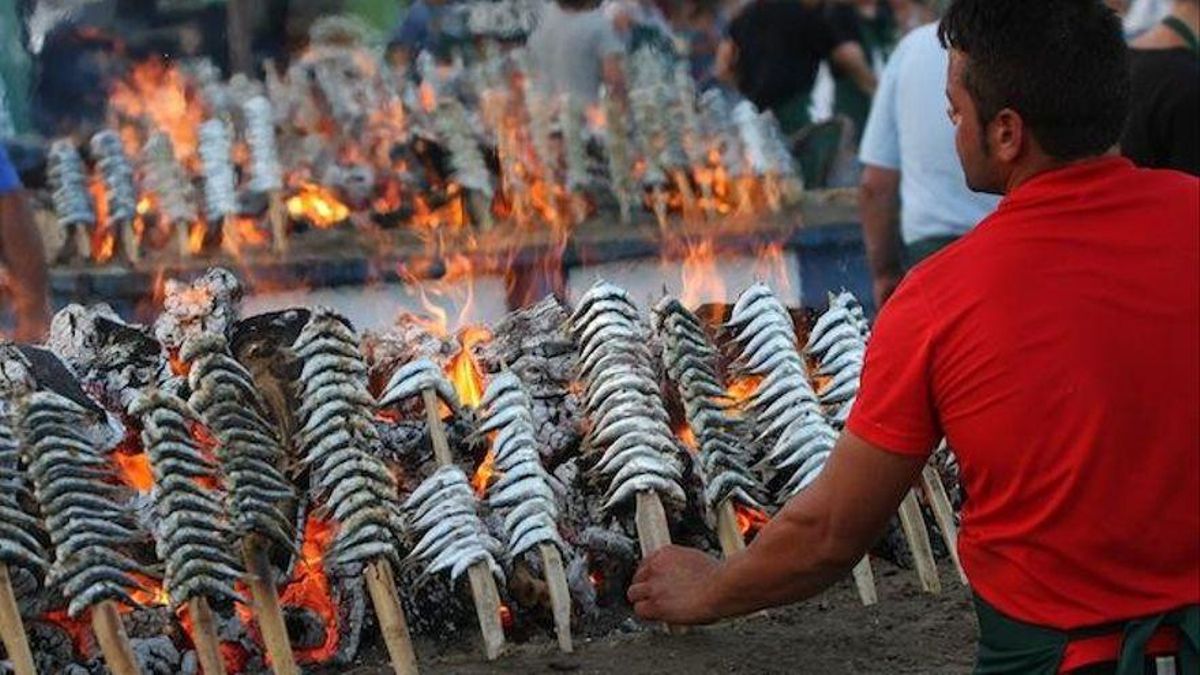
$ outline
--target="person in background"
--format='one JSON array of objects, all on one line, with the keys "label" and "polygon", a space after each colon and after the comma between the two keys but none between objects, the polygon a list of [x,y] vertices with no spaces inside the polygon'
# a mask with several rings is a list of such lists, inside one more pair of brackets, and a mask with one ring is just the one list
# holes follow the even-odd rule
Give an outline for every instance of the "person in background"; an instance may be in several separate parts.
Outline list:
[{"label": "person in background", "polygon": [[[838,35],[856,42],[875,75],[881,73],[898,39],[898,27],[890,6],[886,0],[838,0],[828,6],[827,13],[830,24]],[[835,66],[833,70],[834,84],[833,112],[848,117],[854,124],[855,141],[861,136],[872,104],[872,92],[865,90],[844,70]]]},{"label": "person in background", "polygon": [[888,3],[895,18],[899,36],[903,37],[915,29],[932,22],[937,19],[937,13],[931,0],[888,0]]},{"label": "person in background", "polygon": [[794,133],[810,123],[810,97],[821,60],[828,60],[833,67],[844,73],[865,93],[874,94],[876,79],[859,44],[835,31],[825,15],[823,3],[815,0],[756,0],[742,9],[731,21],[727,39],[720,44],[717,59],[717,75],[762,110],[770,110],[779,122],[784,135]]},{"label": "person in background", "polygon": [[1167,17],[1131,42],[1132,106],[1121,141],[1122,153],[1141,167],[1174,169],[1200,176],[1200,36],[1200,0],[1175,0]]},{"label": "person in background", "polygon": [[445,0],[416,0],[409,7],[403,19],[394,32],[388,46],[389,57],[399,65],[406,66],[412,63],[422,51],[429,51],[436,56],[442,49],[444,23],[448,20],[451,10]]},{"label": "person in background", "polygon": [[913,269],[883,308],[870,336],[857,403],[822,473],[761,529],[746,550],[719,561],[696,549],[667,546],[644,558],[627,593],[640,619],[675,624],[705,623],[811,597],[844,577],[884,530],[943,436],[957,455],[965,497],[957,545],[975,603],[980,635],[976,674],[1145,673],[1146,660],[1166,659],[1163,672],[1200,673],[1200,283],[1200,180],[1179,172],[1141,169],[1113,152],[1130,101],[1127,56],[1120,21],[1097,0],[956,0],[940,24],[940,38],[951,49],[947,93],[956,146],[970,189],[1005,195],[997,210],[960,241]]},{"label": "person in background", "polygon": [[683,45],[683,55],[688,59],[691,74],[701,92],[711,85],[715,74],[716,58],[719,45],[726,29],[726,22],[721,13],[719,0],[683,0],[672,17],[671,22]]},{"label": "person in background", "polygon": [[625,79],[622,64],[624,45],[616,33],[611,22],[595,0],[557,0],[545,6],[540,21],[526,43],[535,74],[534,83],[539,90],[550,95],[570,94],[585,105],[590,105],[597,100],[602,83],[617,96],[622,96],[625,89]]},{"label": "person in background", "polygon": [[47,266],[40,234],[35,224],[29,203],[3,144],[0,144],[0,258],[7,270],[8,286],[7,290],[13,302],[12,312],[16,322],[14,338],[18,341],[32,342],[41,339],[48,325],[47,283]]},{"label": "person in background", "polygon": [[998,203],[998,198],[969,191],[954,146],[954,129],[944,111],[948,54],[938,41],[936,23],[918,28],[900,42],[884,72],[859,149],[859,158],[864,167],[860,188],[860,210],[865,248],[873,281],[876,307],[882,307],[902,278],[905,270],[961,237],[991,212]]}]

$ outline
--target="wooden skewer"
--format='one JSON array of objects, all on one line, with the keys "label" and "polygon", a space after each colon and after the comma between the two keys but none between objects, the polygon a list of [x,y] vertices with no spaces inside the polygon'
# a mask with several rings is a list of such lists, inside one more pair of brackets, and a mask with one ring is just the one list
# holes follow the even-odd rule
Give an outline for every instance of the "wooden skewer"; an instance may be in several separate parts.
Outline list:
[{"label": "wooden skewer", "polygon": [[83,224],[77,224],[73,227],[74,249],[74,256],[79,260],[90,260],[92,256],[91,240],[91,236],[87,226]]},{"label": "wooden skewer", "polygon": [[91,621],[94,633],[99,643],[108,669],[114,675],[139,675],[140,671],[136,657],[129,640],[115,602],[111,600],[106,600],[91,608]]},{"label": "wooden skewer", "polygon": [[479,226],[482,231],[489,231],[493,229],[494,225],[494,220],[491,213],[490,202],[483,194],[473,190],[469,192],[469,203],[471,208],[472,214],[477,220]]},{"label": "wooden skewer", "polygon": [[745,176],[735,179],[737,199],[737,204],[736,213],[743,216],[750,215],[754,210],[751,180]]},{"label": "wooden skewer", "polygon": [[[648,557],[651,553],[672,543],[668,523],[663,505],[658,494],[652,491],[637,492],[636,499],[636,525],[639,542],[643,558]],[[685,633],[687,628],[679,626],[666,625],[668,632],[677,635]]]},{"label": "wooden skewer", "polygon": [[957,547],[957,527],[953,510],[944,485],[936,469],[928,463],[922,471],[922,486],[946,545],[963,585],[968,585],[968,580],[961,562]]},{"label": "wooden skewer", "polygon": [[239,246],[236,236],[236,232],[235,219],[233,214],[227,214],[222,218],[221,235],[221,244],[223,249],[231,255],[237,255]]},{"label": "wooden skewer", "polygon": [[[471,566],[468,570],[472,594],[488,660],[493,660],[499,657],[504,650],[505,638],[500,618],[500,601],[494,578],[487,564],[482,562]],[[439,466],[446,466],[454,464],[445,430],[438,412],[438,399],[436,393],[430,388],[422,389],[422,397],[424,404],[436,461]]]},{"label": "wooden skewer", "polygon": [[682,170],[674,170],[672,174],[673,181],[680,193],[683,204],[683,209],[685,213],[695,213],[697,210],[697,199],[689,178],[686,172]]},{"label": "wooden skewer", "polygon": [[121,222],[116,229],[115,235],[119,238],[119,244],[126,260],[131,263],[137,263],[140,259],[139,243],[136,238],[133,226],[133,220]]},{"label": "wooden skewer", "polygon": [[220,649],[220,642],[214,615],[206,599],[202,596],[192,598],[188,603],[188,612],[192,622],[193,630],[192,638],[204,675],[225,675],[226,671]]},{"label": "wooden skewer", "polygon": [[7,565],[0,563],[0,635],[16,675],[37,675],[28,639],[23,624]]},{"label": "wooden skewer", "polygon": [[667,219],[667,200],[665,194],[660,186],[656,185],[652,189],[652,204],[654,213],[660,228],[665,229],[667,226],[666,217]]},{"label": "wooden skewer", "polygon": [[286,253],[289,245],[287,231],[288,215],[284,200],[282,190],[272,190],[268,195],[268,217],[272,232],[272,243],[273,251],[277,254]]},{"label": "wooden skewer", "polygon": [[539,548],[546,579],[554,618],[556,635],[560,650],[565,653],[571,653],[573,649],[571,630],[571,601],[562,558],[558,548],[548,543],[540,543]]},{"label": "wooden skewer", "polygon": [[932,549],[919,504],[914,492],[910,491],[901,504],[899,512],[902,527],[914,560],[915,567],[923,589],[931,593],[939,593],[941,589],[936,563],[933,557]]},{"label": "wooden skewer", "polygon": [[778,176],[772,172],[766,174],[763,179],[763,184],[764,192],[768,206],[773,213],[779,213],[782,209],[782,203],[781,190]]},{"label": "wooden skewer", "polygon": [[251,593],[255,618],[260,628],[273,671],[277,675],[298,675],[299,671],[293,655],[276,588],[271,576],[264,549],[256,536],[252,535],[243,540],[243,558],[247,572],[246,581]]},{"label": "wooden skewer", "polygon": [[388,562],[377,559],[367,564],[364,576],[380,627],[396,675],[415,675],[418,671],[417,658],[414,650],[403,610],[399,602],[396,586]]},{"label": "wooden skewer", "polygon": [[864,606],[870,606],[877,603],[877,593],[870,561],[870,555],[865,555],[853,569],[853,575],[856,587],[860,598]]},{"label": "wooden skewer", "polygon": [[738,552],[745,550],[746,546],[744,537],[737,524],[737,518],[734,506],[730,499],[725,499],[719,506],[717,514],[717,535],[724,557],[727,558]]}]

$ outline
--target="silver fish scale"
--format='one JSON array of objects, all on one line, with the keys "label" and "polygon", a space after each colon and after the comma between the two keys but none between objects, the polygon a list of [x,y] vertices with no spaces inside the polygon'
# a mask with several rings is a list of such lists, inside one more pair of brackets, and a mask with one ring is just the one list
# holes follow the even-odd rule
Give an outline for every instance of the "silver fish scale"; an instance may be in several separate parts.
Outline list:
[{"label": "silver fish scale", "polygon": [[[661,421],[667,417],[658,382],[651,374],[654,370],[650,353],[647,349],[626,349],[623,341],[608,339],[606,332],[623,332],[633,335],[644,335],[645,331],[640,319],[630,319],[629,313],[618,310],[592,312],[587,309],[605,300],[628,302],[628,293],[613,284],[599,279],[581,298],[572,330],[578,336],[590,336],[578,345],[581,353],[593,367],[585,373],[587,395],[584,402],[595,425],[589,435],[594,445],[618,444],[623,438],[649,434],[658,439],[658,447],[677,447],[674,437],[666,423]],[[605,504],[607,509],[629,501],[640,490],[651,490],[676,503],[684,493],[679,481],[661,474],[670,474],[671,457],[651,451],[651,457],[661,458],[661,472],[626,473],[619,485],[615,479],[617,470],[632,457],[630,453],[622,454],[612,467],[614,479],[609,484],[607,494],[615,496]],[[599,393],[614,391],[615,387],[603,385],[623,378],[626,382],[637,380],[637,388],[648,393],[643,404],[647,414],[638,416],[602,415],[604,408],[596,397]],[[598,321],[607,322],[613,329],[590,331],[589,326]],[[608,358],[624,353],[623,358]]]},{"label": "silver fish scale", "polygon": [[245,135],[250,151],[250,189],[256,192],[265,193],[282,188],[282,173],[276,145],[274,115],[270,100],[260,94],[245,101],[242,106],[245,120]]},{"label": "silver fish scale", "polygon": [[[485,563],[497,578],[503,582],[504,574],[493,553],[494,541],[472,502],[469,509],[464,502],[449,515],[464,517],[465,523],[455,528],[443,527],[439,532],[442,536],[436,541],[427,541],[425,549],[415,558],[423,563],[427,574],[448,571],[452,572],[452,581],[457,579],[456,570],[460,572],[459,563],[465,564],[469,561]],[[419,540],[434,531],[441,521],[450,518],[424,519],[417,517],[425,506],[425,502],[434,496],[451,492],[463,494],[474,494],[465,474],[457,466],[447,466],[439,469],[416,488],[405,505],[412,517],[414,534]],[[427,526],[418,529],[418,524]]]},{"label": "silver fish scale", "polygon": [[125,152],[120,136],[113,130],[103,130],[94,135],[90,142],[91,151],[96,160],[96,164],[105,188],[107,204],[108,221],[107,225],[111,226],[132,221],[136,217],[137,197],[133,168]]},{"label": "silver fish scale", "polygon": [[[502,401],[501,390],[515,390],[520,395],[506,398],[508,408],[488,407],[484,421],[515,407],[526,414],[509,415],[510,419],[498,430],[500,434],[508,433],[520,438],[532,440],[517,444],[508,454],[517,458],[505,471],[500,481],[488,488],[489,498],[514,490],[521,494],[534,494],[532,487],[537,483],[546,489],[540,491],[553,494],[553,487],[537,452],[535,431],[532,424],[532,400],[516,374],[503,373],[492,380],[484,394],[484,400]],[[543,522],[554,523],[558,515],[555,503],[533,498],[498,510],[504,518],[509,556],[513,558],[541,543],[550,543],[562,549],[562,543],[555,528],[544,527],[528,537],[523,531],[531,521],[539,519]],[[504,478],[510,476],[524,476],[510,485],[504,485]],[[515,520],[508,518],[509,513],[519,516]],[[532,450],[532,452],[517,452],[522,449]]]},{"label": "silver fish scale", "polygon": [[[259,401],[252,399],[244,389],[215,383],[215,378],[227,376],[230,369],[211,369],[199,378],[188,402],[218,441],[216,452],[222,466],[227,491],[226,506],[233,529],[240,534],[258,534],[284,548],[292,548],[290,520],[282,509],[285,503],[294,497],[294,489],[279,469],[285,454],[269,423],[258,413]],[[181,353],[195,362],[209,357],[235,363],[223,335],[206,335],[190,341]],[[197,406],[198,401],[210,398],[210,388],[224,387],[223,405]],[[246,443],[227,443],[238,431],[256,432],[256,437],[270,442]],[[238,364],[241,375],[253,388],[252,377]]]},{"label": "silver fish scale", "polygon": [[[136,535],[131,517],[111,498],[103,480],[104,474],[96,471],[97,460],[104,461],[86,438],[88,422],[75,406],[59,395],[51,392],[38,392],[29,397],[21,411],[21,434],[23,438],[38,437],[37,442],[24,442],[24,452],[32,462],[69,444],[72,450],[56,454],[52,470],[32,474],[34,494],[47,521],[57,524],[48,532],[56,554],[48,576],[54,585],[60,585],[69,602],[68,613],[74,618],[96,603],[108,599],[128,600],[128,595],[138,585],[127,573],[141,568],[118,549],[132,543]],[[56,433],[39,435],[37,426],[55,424]],[[55,489],[58,481],[71,481],[79,489]]]},{"label": "silver fish scale", "polygon": [[31,494],[32,488],[20,467],[19,446],[13,429],[4,422],[0,422],[0,562],[11,566],[26,568],[31,572],[45,572],[49,567],[48,555],[41,543],[42,533],[34,518],[25,512],[18,502],[18,494]]},{"label": "silver fish scale", "polygon": [[[298,383],[301,409],[311,411],[301,419],[298,437],[300,457],[310,468],[310,480],[315,493],[326,499],[325,508],[329,514],[342,513],[346,515],[329,552],[331,562],[343,565],[361,561],[366,557],[399,560],[401,547],[399,530],[392,525],[400,523],[402,510],[397,485],[386,465],[367,450],[380,441],[373,420],[374,400],[367,388],[367,368],[354,335],[340,316],[328,308],[316,308],[296,339],[295,344],[341,343],[338,353],[318,350],[309,354],[302,369],[308,379]],[[319,406],[306,405],[322,392],[346,392],[352,396],[335,396]],[[328,405],[351,411],[331,418],[320,413]],[[346,440],[332,448],[322,442],[339,435]],[[367,503],[368,518],[356,503]],[[372,547],[361,546],[369,533]]]},{"label": "silver fish scale", "polygon": [[[149,456],[157,487],[156,508],[163,519],[175,513],[195,524],[187,528],[160,528],[156,549],[166,565],[165,581],[173,608],[183,605],[203,589],[211,598],[236,599],[235,580],[226,571],[234,562],[228,553],[233,540],[233,531],[225,520],[219,493],[199,487],[199,481],[217,482],[217,470],[205,457],[190,434],[174,424],[161,425],[159,420],[172,419],[188,405],[180,398],[164,391],[155,391],[145,395],[138,405],[143,423],[142,439]],[[172,459],[189,450],[194,470],[180,474],[177,463],[168,461],[165,451],[169,446]]]},{"label": "silver fish scale", "polygon": [[159,211],[166,220],[177,226],[188,226],[198,218],[195,190],[183,168],[176,159],[174,148],[169,135],[157,130],[147,138],[142,150],[141,163],[146,188],[157,197]]},{"label": "silver fish scale", "polygon": [[[704,495],[711,513],[715,513],[724,500],[731,499],[761,510],[762,505],[756,496],[760,482],[748,471],[738,471],[734,467],[744,466],[749,459],[744,452],[736,452],[747,445],[739,423],[720,407],[714,405],[710,396],[687,385],[694,379],[716,383],[721,392],[727,390],[717,370],[715,358],[716,348],[707,337],[700,319],[677,300],[665,297],[654,309],[655,329],[663,343],[662,356],[666,370],[676,374],[676,385],[684,402],[685,417],[697,441],[700,456],[701,476],[705,485]],[[696,341],[682,339],[679,330],[671,330],[669,326],[684,326],[689,334],[699,338],[701,348]]]},{"label": "silver fish scale", "polygon": [[96,217],[87,183],[87,172],[82,159],[73,141],[69,139],[59,139],[52,143],[47,154],[47,176],[52,192],[52,200],[59,225],[65,228],[77,225],[90,225],[95,223]]},{"label": "silver fish scale", "polygon": [[205,214],[209,221],[218,220],[236,212],[236,177],[231,157],[232,142],[226,124],[218,119],[210,119],[201,124],[198,133],[198,149],[202,164],[205,206]]}]

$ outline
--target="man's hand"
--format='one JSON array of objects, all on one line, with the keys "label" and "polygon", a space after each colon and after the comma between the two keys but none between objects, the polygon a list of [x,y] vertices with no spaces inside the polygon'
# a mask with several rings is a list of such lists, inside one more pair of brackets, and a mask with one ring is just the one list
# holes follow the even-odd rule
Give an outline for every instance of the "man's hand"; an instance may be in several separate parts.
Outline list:
[{"label": "man's hand", "polygon": [[707,596],[711,580],[721,564],[717,560],[698,550],[671,545],[654,552],[642,562],[628,591],[628,598],[639,618],[649,621],[659,621],[676,625],[702,624],[714,622],[721,616],[710,606]]},{"label": "man's hand", "polygon": [[877,311],[882,308],[884,304],[897,288],[902,278],[902,274],[892,273],[875,275],[873,279],[873,285],[875,304]]}]

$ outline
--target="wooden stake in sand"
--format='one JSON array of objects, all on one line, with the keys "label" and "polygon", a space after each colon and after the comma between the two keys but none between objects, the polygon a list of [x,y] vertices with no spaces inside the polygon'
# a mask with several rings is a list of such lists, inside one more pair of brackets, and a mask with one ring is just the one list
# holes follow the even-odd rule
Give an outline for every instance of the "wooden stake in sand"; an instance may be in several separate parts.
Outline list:
[{"label": "wooden stake in sand", "polygon": [[273,189],[268,195],[268,218],[272,233],[272,248],[274,253],[279,254],[286,253],[289,244],[287,231],[288,215],[282,191]]},{"label": "wooden stake in sand", "polygon": [[560,650],[565,653],[571,653],[573,649],[571,630],[571,601],[561,554],[556,547],[548,543],[540,543],[539,548],[550,598],[555,625],[555,630]]},{"label": "wooden stake in sand", "polygon": [[899,514],[903,531],[907,540],[922,587],[926,592],[939,593],[941,589],[938,573],[926,527],[915,492],[910,491],[900,505]]},{"label": "wooden stake in sand", "polygon": [[744,537],[737,523],[737,515],[731,499],[726,499],[720,503],[717,513],[717,535],[724,557],[727,558],[738,552],[746,549]]},{"label": "wooden stake in sand", "polygon": [[[658,494],[652,491],[637,492],[636,499],[636,528],[643,559],[659,549],[672,544],[668,523],[663,505]],[[687,631],[684,627],[667,625],[668,632],[675,634],[681,634]]]},{"label": "wooden stake in sand", "polygon": [[129,640],[115,602],[108,599],[91,608],[91,623],[109,671],[114,675],[140,675],[137,659]]},{"label": "wooden stake in sand", "polygon": [[226,671],[220,649],[220,644],[215,617],[206,599],[201,596],[197,596],[188,601],[188,613],[193,626],[192,637],[199,661],[204,675],[225,675]]},{"label": "wooden stake in sand", "polygon": [[266,557],[266,552],[257,536],[251,535],[243,541],[243,560],[247,572],[246,581],[251,593],[254,615],[263,638],[273,671],[277,675],[298,675],[299,673],[291,647],[277,592]]},{"label": "wooden stake in sand", "polygon": [[963,584],[968,586],[968,580],[962,565],[957,548],[957,527],[953,510],[944,485],[936,469],[930,463],[923,468],[921,481],[923,490],[932,510],[943,539]]},{"label": "wooden stake in sand", "polygon": [[418,671],[417,661],[403,610],[399,602],[397,590],[390,566],[384,560],[375,560],[367,564],[364,576],[380,627],[396,675],[415,675]]},{"label": "wooden stake in sand", "polygon": [[0,636],[16,675],[37,675],[28,638],[23,625],[7,565],[0,563]]},{"label": "wooden stake in sand", "polygon": [[877,593],[870,561],[869,553],[863,557],[853,569],[853,576],[858,593],[861,601],[864,606],[870,606],[877,603]]},{"label": "wooden stake in sand", "polygon": [[[468,571],[472,594],[488,660],[493,660],[499,657],[504,650],[505,638],[500,617],[500,601],[494,578],[487,564],[481,562],[470,567]],[[440,467],[454,464],[444,426],[438,412],[439,408],[437,395],[432,388],[425,388],[422,394],[436,462]]]}]

